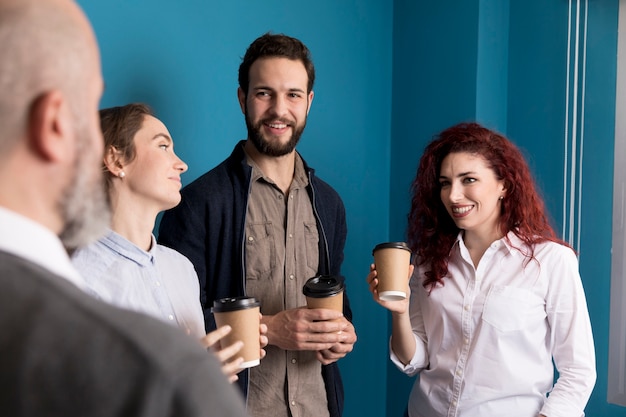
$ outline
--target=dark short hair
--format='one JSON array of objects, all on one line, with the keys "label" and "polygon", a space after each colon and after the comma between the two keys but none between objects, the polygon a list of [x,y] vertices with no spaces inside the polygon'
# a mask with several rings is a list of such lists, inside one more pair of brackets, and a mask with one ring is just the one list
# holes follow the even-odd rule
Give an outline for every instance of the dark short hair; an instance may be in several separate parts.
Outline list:
[{"label": "dark short hair", "polygon": [[[127,105],[108,108],[103,109],[99,111],[101,128],[103,134],[105,153],[112,146],[119,152],[126,163],[132,162],[136,156],[136,150],[134,142],[134,137],[141,128],[146,116],[155,116],[152,110],[148,105],[141,103],[132,103]],[[105,185],[108,192],[111,182],[111,175],[105,175]]]},{"label": "dark short hair", "polygon": [[272,34],[268,32],[258,38],[250,44],[240,64],[238,78],[239,86],[247,96],[249,85],[249,72],[252,65],[255,61],[261,58],[274,57],[281,57],[301,61],[304,66],[308,76],[307,93],[311,92],[313,88],[315,77],[315,71],[310,52],[308,48],[298,39],[281,34]]}]

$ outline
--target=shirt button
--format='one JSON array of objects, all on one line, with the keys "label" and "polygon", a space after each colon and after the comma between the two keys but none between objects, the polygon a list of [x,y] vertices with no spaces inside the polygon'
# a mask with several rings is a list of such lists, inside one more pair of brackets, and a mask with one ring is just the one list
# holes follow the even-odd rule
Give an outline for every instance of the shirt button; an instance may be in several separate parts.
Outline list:
[{"label": "shirt button", "polygon": [[464,344],[468,344],[469,343],[469,339],[468,338],[464,338]]},{"label": "shirt button", "polygon": [[292,364],[294,364],[298,361],[294,358],[292,358],[291,361]]},{"label": "shirt button", "polygon": [[281,194],[279,194],[278,197],[278,199],[283,199],[283,195]]},{"label": "shirt button", "polygon": [[296,402],[295,401],[291,401],[291,405],[294,406],[296,405]]},{"label": "shirt button", "polygon": [[293,280],[295,278],[293,274],[290,274],[289,277],[290,280]]},{"label": "shirt button", "polygon": [[161,284],[158,280],[156,283],[157,288],[158,287],[162,285]]},{"label": "shirt button", "polygon": [[254,242],[254,237],[250,236],[248,237],[248,241],[252,242],[253,240]]},{"label": "shirt button", "polygon": [[290,199],[292,199],[293,201],[294,196],[292,195],[290,195]]},{"label": "shirt button", "polygon": [[456,374],[457,376],[461,376],[463,372],[461,370],[457,370]]},{"label": "shirt button", "polygon": [[290,238],[294,237],[293,236],[290,232],[289,237]]},{"label": "shirt button", "polygon": [[470,306],[469,305],[465,305],[464,308],[465,311],[469,311],[470,310]]},{"label": "shirt button", "polygon": [[173,315],[169,315],[168,318],[170,320],[174,320],[174,316]]}]

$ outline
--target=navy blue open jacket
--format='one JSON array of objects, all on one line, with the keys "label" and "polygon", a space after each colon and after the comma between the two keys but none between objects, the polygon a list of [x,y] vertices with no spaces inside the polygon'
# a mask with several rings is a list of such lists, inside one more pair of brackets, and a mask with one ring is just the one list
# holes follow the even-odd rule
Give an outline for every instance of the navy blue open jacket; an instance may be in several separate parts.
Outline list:
[{"label": "navy blue open jacket", "polygon": [[[245,282],[245,255],[244,251],[245,221],[252,168],[247,163],[243,148],[244,140],[236,145],[230,156],[219,165],[182,189],[182,203],[164,214],[159,229],[159,242],[176,250],[188,257],[195,267],[200,283],[200,299],[204,313],[206,332],[216,329],[211,309],[213,301],[220,298],[246,295]],[[325,182],[317,178],[305,162],[304,166],[309,178],[308,194],[311,199],[319,233],[319,274],[340,275],[347,230],[344,205],[336,191]],[[330,416],[338,417],[342,414],[344,398],[343,387],[337,363],[321,367],[326,389]],[[248,383],[248,371],[240,373],[238,382],[246,396]],[[344,316],[352,322],[352,315],[346,292],[344,292]]]}]

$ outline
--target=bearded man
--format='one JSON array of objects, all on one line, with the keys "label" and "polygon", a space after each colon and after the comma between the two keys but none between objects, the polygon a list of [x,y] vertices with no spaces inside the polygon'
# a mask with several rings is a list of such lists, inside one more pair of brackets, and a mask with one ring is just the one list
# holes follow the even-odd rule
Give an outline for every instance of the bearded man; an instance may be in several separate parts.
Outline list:
[{"label": "bearded man", "polygon": [[295,149],[303,131],[313,98],[314,68],[308,48],[299,40],[285,35],[267,33],[258,38],[248,47],[239,69],[238,99],[248,130],[247,140],[239,142],[230,156],[219,165],[184,188],[180,205],[165,213],[160,226],[159,241],[186,255],[193,263],[198,274],[207,332],[216,328],[211,308],[215,299],[247,295],[260,299],[264,323],[268,325],[266,356],[259,366],[241,373],[238,382],[246,395],[248,413],[254,416],[340,416],[343,408],[343,390],[337,361],[351,351],[357,339],[347,297],[344,292],[344,313],[326,309],[307,309],[302,289],[307,279],[319,275],[340,275],[347,230],[344,205],[334,189],[318,178]]}]

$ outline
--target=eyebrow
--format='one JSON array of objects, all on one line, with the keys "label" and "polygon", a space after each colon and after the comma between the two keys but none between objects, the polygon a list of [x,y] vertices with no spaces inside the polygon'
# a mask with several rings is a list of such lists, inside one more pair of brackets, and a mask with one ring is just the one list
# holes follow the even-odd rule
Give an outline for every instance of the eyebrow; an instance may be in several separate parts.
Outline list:
[{"label": "eyebrow", "polygon": [[[261,85],[259,86],[252,87],[252,90],[263,90],[276,91],[276,89],[266,86]],[[290,92],[297,92],[301,93],[306,94],[305,90],[304,90],[300,88],[295,87],[291,88],[288,88],[287,91]]]},{"label": "eyebrow", "polygon": [[[458,174],[456,177],[458,178],[463,177],[469,175],[474,175],[477,173],[473,171],[466,171],[468,172],[463,172]],[[442,175],[440,175],[439,178],[443,178],[446,179],[449,177]]]},{"label": "eyebrow", "polygon": [[171,143],[173,142],[172,138],[166,134],[162,133],[157,133],[152,139],[152,140],[156,140],[160,138],[164,138],[166,140]]}]

